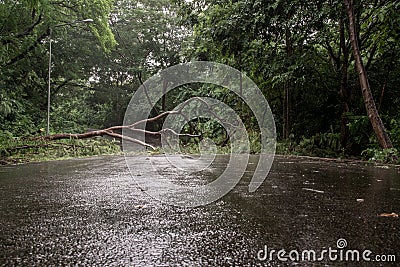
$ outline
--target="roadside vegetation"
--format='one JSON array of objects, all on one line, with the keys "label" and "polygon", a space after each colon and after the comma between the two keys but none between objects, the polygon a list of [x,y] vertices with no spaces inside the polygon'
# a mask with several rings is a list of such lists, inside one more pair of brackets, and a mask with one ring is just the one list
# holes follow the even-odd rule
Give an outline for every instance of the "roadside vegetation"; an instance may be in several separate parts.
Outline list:
[{"label": "roadside vegetation", "polygon": [[119,142],[102,138],[80,140],[74,139],[54,141],[47,141],[42,137],[13,137],[4,132],[0,137],[0,141],[2,145],[0,149],[0,165],[24,163],[26,162],[39,161],[54,160],[72,158],[93,156],[102,155],[109,155],[121,153]]}]

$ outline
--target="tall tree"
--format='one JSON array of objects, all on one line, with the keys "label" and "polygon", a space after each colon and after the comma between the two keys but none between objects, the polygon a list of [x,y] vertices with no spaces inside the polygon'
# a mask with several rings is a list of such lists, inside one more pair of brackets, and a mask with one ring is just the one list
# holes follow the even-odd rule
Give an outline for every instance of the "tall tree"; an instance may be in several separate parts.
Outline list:
[{"label": "tall tree", "polygon": [[[55,50],[52,51],[53,59],[51,80],[52,86],[52,95],[70,85],[77,87],[86,84],[81,81],[88,77],[88,71],[90,67],[85,64],[88,55],[86,52],[97,46],[102,47],[103,51],[109,51],[115,44],[115,40],[108,23],[109,15],[113,5],[113,0],[80,0],[71,2],[39,0],[25,0],[19,1],[5,0],[0,3],[0,87],[1,102],[0,106],[6,107],[0,114],[0,123],[4,129],[22,133],[42,126],[46,112],[47,94],[49,37],[51,36]],[[89,18],[94,21],[89,26],[75,23]]]},{"label": "tall tree", "polygon": [[[111,51],[107,58],[99,56],[95,58],[92,73],[97,79],[90,81],[93,88],[93,94],[89,104],[101,108],[106,107],[109,114],[104,120],[106,126],[121,124],[126,107],[135,90],[149,77],[161,69],[180,63],[180,56],[181,44],[187,33],[178,23],[175,5],[168,0],[157,1],[147,0],[116,0],[116,5],[111,14],[110,22],[112,30],[118,43],[117,47]],[[157,106],[157,110],[167,110],[167,104],[165,96],[161,104]]]},{"label": "tall tree", "polygon": [[356,67],[358,71],[360,86],[361,84],[361,90],[364,101],[365,106],[369,118],[379,143],[382,148],[392,148],[393,146],[389,136],[377,110],[373,96],[370,87],[364,65],[361,54],[359,45],[360,41],[359,39],[358,28],[356,24],[354,0],[344,0],[344,4],[347,12],[349,23],[349,30],[352,49],[355,60]]}]

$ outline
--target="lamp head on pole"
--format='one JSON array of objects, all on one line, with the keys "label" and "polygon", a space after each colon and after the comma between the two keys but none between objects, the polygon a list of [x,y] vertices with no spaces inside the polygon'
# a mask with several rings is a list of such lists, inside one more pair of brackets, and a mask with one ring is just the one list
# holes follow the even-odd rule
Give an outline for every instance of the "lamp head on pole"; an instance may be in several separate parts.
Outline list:
[{"label": "lamp head on pole", "polygon": [[89,18],[87,19],[85,19],[80,22],[89,23],[94,22],[94,20]]}]

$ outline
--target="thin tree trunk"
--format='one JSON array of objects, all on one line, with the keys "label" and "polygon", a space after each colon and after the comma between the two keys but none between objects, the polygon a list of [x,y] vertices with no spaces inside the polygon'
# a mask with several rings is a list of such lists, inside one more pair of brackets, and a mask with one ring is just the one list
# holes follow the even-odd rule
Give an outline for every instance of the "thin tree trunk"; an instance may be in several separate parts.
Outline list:
[{"label": "thin tree trunk", "polygon": [[[348,48],[346,44],[345,32],[345,28],[343,19],[340,19],[339,23],[340,25],[340,48],[338,58],[341,74],[340,98],[342,103],[341,126],[341,134],[340,138],[342,147],[346,148],[347,146],[350,133],[349,134],[348,119],[348,114],[351,109],[351,91],[348,84],[348,73],[349,57],[349,53]],[[341,61],[341,53],[343,53],[343,58]]]},{"label": "thin tree trunk", "polygon": [[365,70],[360,51],[358,39],[358,35],[355,23],[354,10],[354,0],[344,0],[345,5],[349,21],[349,26],[350,38],[351,42],[357,70],[358,70],[359,78],[362,94],[367,112],[369,118],[372,125],[380,146],[383,148],[392,148],[393,146],[389,136],[380,117],[374,101]]},{"label": "thin tree trunk", "polygon": [[386,85],[387,87],[387,81],[385,81],[381,91],[381,92],[378,108],[378,112],[380,111],[382,104],[384,96]]},{"label": "thin tree trunk", "polygon": [[[283,112],[283,139],[288,139],[290,134],[290,108],[291,110],[290,103],[290,82],[288,79],[284,84],[284,91]],[[292,56],[293,54],[293,48],[292,44],[291,33],[289,28],[287,28],[285,32],[286,46],[286,52],[288,61]]]},{"label": "thin tree trunk", "polygon": [[163,82],[163,88],[162,103],[162,112],[165,112],[166,110],[166,92],[168,84],[168,82],[164,77]]},{"label": "thin tree trunk", "polygon": [[290,90],[288,81],[287,80],[284,84],[284,94],[283,113],[283,137],[285,140],[289,138],[290,132],[289,109],[290,109],[289,98],[289,90]]}]

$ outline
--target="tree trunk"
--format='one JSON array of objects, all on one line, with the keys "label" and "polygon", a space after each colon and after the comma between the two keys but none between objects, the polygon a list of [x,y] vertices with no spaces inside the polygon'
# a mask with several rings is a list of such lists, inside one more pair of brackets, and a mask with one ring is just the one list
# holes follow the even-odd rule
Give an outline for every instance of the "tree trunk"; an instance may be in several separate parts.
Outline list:
[{"label": "tree trunk", "polygon": [[163,88],[162,103],[162,109],[161,107],[162,112],[165,112],[166,110],[166,92],[168,84],[168,82],[165,77],[163,80]]},{"label": "tree trunk", "polygon": [[93,137],[104,136],[104,135],[133,142],[141,145],[147,147],[151,147],[149,148],[156,149],[151,145],[136,139],[116,133],[107,129],[103,129],[103,130],[92,131],[84,133],[78,134],[73,134],[67,133],[48,135],[45,136],[44,139],[49,141],[67,139],[84,139]]},{"label": "tree trunk", "polygon": [[[348,122],[348,114],[351,109],[351,103],[352,93],[348,84],[348,75],[349,57],[349,53],[348,48],[346,43],[345,32],[345,28],[343,19],[340,19],[339,23],[340,25],[340,49],[339,53],[338,58],[341,74],[341,83],[339,92],[342,105],[341,124],[341,133],[340,138],[341,142],[341,146],[346,149],[348,144],[348,140],[350,135],[349,131]],[[343,59],[341,60],[341,54],[343,52]]]},{"label": "tree trunk", "polygon": [[284,84],[284,88],[283,111],[283,139],[287,140],[289,138],[290,132],[290,124],[289,117],[290,111],[289,113],[290,108],[289,95],[289,89],[290,91],[289,83],[287,80]]},{"label": "tree trunk", "polygon": [[360,84],[365,106],[367,111],[368,116],[372,125],[380,146],[383,148],[392,148],[393,146],[388,134],[378,113],[373,97],[369,84],[362,59],[360,51],[359,44],[358,35],[355,23],[354,10],[354,0],[344,0],[345,5],[349,21],[349,27],[350,37],[353,53],[355,59],[356,67],[358,71]]},{"label": "tree trunk", "polygon": [[[283,139],[288,139],[290,134],[290,83],[289,78],[284,84],[284,90],[283,111]],[[291,33],[289,28],[287,28],[285,32],[286,50],[287,58],[289,61],[293,54],[293,49],[292,42]]]}]

